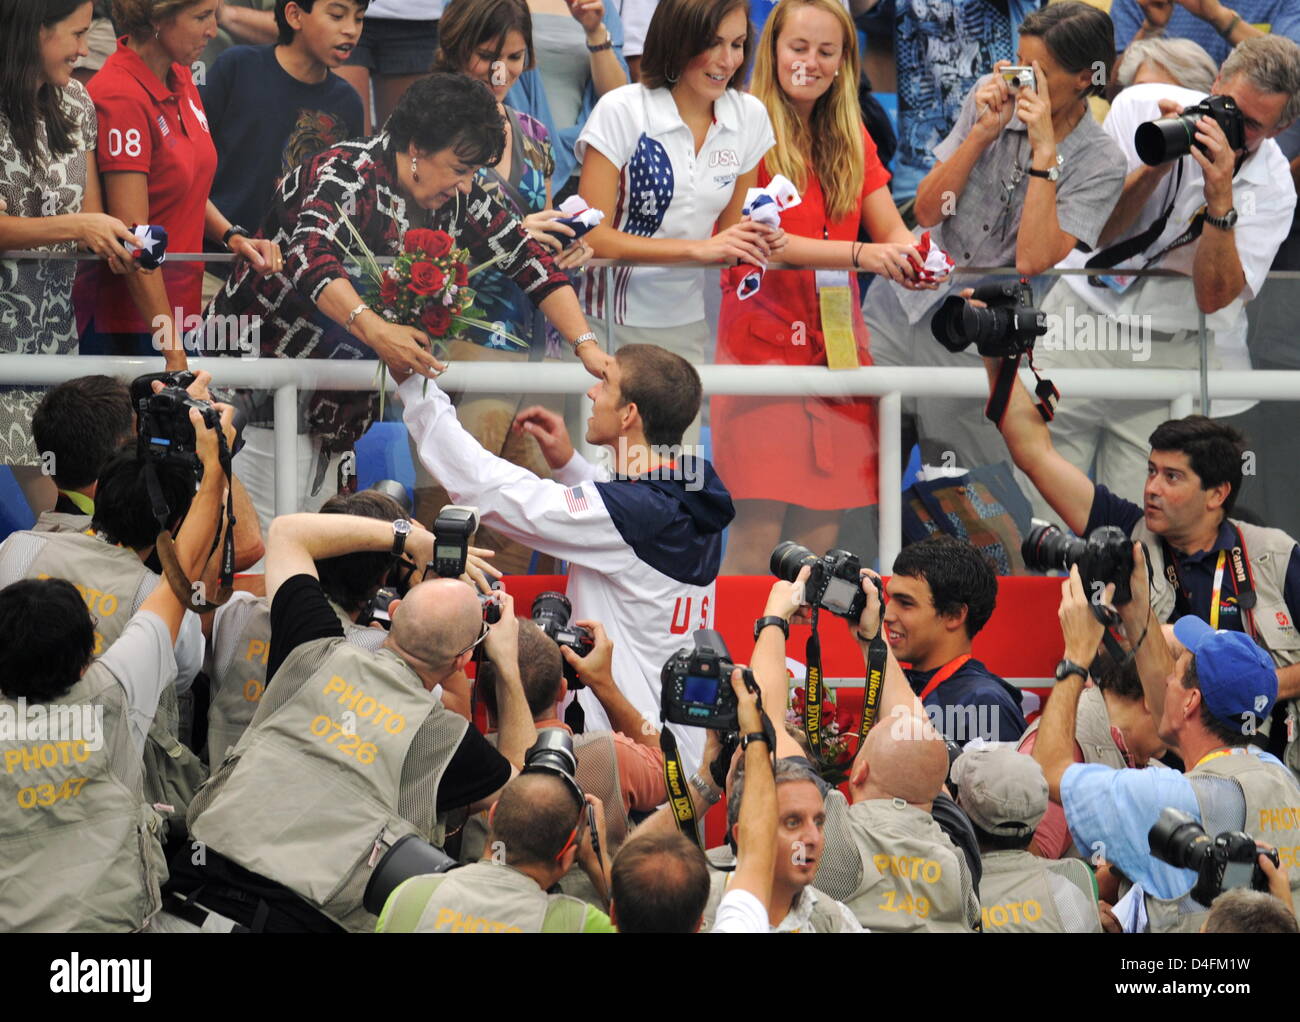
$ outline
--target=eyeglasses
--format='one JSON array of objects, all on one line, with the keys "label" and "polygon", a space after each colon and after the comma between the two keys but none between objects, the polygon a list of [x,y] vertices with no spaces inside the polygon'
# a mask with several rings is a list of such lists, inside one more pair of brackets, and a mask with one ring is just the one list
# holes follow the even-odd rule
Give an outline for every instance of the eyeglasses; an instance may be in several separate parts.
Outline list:
[{"label": "eyeglasses", "polygon": [[473,642],[454,655],[454,659],[472,650],[485,640],[489,631],[489,626],[487,622],[483,620],[480,634]]}]

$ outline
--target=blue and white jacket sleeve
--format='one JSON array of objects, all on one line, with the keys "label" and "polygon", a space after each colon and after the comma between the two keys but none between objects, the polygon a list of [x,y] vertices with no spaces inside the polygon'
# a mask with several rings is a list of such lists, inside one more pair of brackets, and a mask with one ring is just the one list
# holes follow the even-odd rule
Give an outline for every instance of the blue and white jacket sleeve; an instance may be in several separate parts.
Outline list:
[{"label": "blue and white jacket sleeve", "polygon": [[414,375],[397,389],[405,407],[404,418],[418,451],[420,460],[456,503],[478,507],[482,521],[510,538],[563,560],[612,573],[637,562],[636,555],[615,527],[594,481],[599,470],[578,458],[592,473],[588,477],[580,466],[572,466],[581,479],[572,485],[542,478],[486,451],[460,424],[448,396],[431,380],[423,396],[424,378]]}]

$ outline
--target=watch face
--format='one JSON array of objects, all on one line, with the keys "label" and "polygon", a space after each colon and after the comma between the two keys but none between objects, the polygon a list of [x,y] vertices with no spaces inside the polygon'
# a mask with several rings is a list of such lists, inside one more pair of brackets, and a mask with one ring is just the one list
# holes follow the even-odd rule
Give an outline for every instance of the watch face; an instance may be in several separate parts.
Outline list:
[{"label": "watch face", "polygon": [[395,535],[406,537],[412,532],[412,526],[409,520],[404,519],[394,520],[393,527]]}]

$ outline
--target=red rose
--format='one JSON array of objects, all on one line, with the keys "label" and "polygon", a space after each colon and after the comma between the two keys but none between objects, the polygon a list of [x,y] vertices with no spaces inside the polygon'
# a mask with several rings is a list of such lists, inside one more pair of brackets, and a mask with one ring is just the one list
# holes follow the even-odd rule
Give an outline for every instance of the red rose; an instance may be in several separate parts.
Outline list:
[{"label": "red rose", "polygon": [[435,231],[422,231],[421,235],[427,235],[422,242],[422,250],[431,258],[437,258],[447,254],[453,249],[453,241],[450,235],[443,231],[437,230]]},{"label": "red rose", "polygon": [[398,291],[397,282],[390,277],[388,273],[384,273],[381,278],[380,285],[380,298],[382,303],[386,305],[391,306],[396,303],[398,296]]},{"label": "red rose", "polygon": [[448,333],[451,326],[451,312],[442,305],[431,305],[426,310],[421,319],[421,324],[424,330],[433,338],[439,338],[444,336]]},{"label": "red rose", "polygon": [[433,263],[425,261],[416,261],[411,266],[411,282],[409,286],[410,290],[417,295],[426,296],[441,291],[446,282],[446,274]]},{"label": "red rose", "polygon": [[468,267],[463,263],[457,262],[454,267],[454,283],[458,286],[462,287],[468,285]]},{"label": "red rose", "polygon": [[437,232],[427,229],[412,229],[407,231],[404,240],[404,248],[406,252],[411,253],[421,251],[429,252],[432,245],[436,244],[436,235],[444,232]]}]

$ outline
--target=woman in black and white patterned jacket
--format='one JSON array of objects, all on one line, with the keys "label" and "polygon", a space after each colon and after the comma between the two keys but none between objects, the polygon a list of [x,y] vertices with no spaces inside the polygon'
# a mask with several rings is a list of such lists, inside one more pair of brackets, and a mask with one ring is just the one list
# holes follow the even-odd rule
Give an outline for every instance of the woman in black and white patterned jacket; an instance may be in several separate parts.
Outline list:
[{"label": "woman in black and white patterned jacket", "polygon": [[[104,257],[115,273],[129,273],[134,265],[121,243],[133,237],[121,220],[104,215],[98,175],[92,172],[97,136],[95,110],[84,86],[73,78],[73,66],[87,51],[85,40],[93,16],[91,0],[0,0],[0,233],[0,252],[36,249],[72,253],[81,247]],[[0,353],[76,354],[78,337],[72,300],[75,261],[53,259],[36,261],[0,260]],[[0,386],[0,464],[12,465],[36,513],[53,506],[56,495],[52,481],[40,471],[40,458],[30,431],[31,416],[44,390]]]}]

